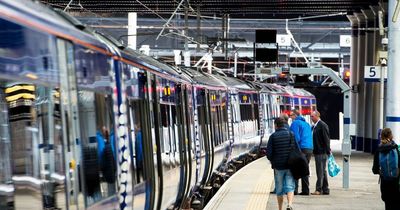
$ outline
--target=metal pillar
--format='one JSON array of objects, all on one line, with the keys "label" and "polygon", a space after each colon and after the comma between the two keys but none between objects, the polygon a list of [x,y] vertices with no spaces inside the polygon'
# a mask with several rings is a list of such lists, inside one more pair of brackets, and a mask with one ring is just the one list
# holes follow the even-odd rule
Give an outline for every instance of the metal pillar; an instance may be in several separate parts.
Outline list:
[{"label": "metal pillar", "polygon": [[[186,67],[190,67],[190,52],[188,46],[188,40],[186,37],[185,42],[185,50],[183,54],[184,58],[184,64]],[[189,24],[188,26],[189,4],[187,0],[185,3],[185,36],[189,36],[189,29],[188,31]]]},{"label": "metal pillar", "polygon": [[[351,23],[352,29],[352,36],[350,64],[350,74],[351,72],[350,81],[350,85],[353,90],[350,94],[350,100],[353,105],[351,108],[350,113],[350,122],[348,123],[354,124],[356,123],[357,97],[356,98],[357,93],[356,91],[357,77],[358,61],[357,63],[358,42],[358,23],[357,18],[353,15],[349,15],[348,18]],[[352,140],[353,138],[352,145],[354,150],[355,148],[355,136],[351,136]]]},{"label": "metal pillar", "polygon": [[201,36],[201,25],[200,8],[200,2],[197,2],[196,12],[197,16],[196,15],[197,25],[197,43],[196,52],[200,52],[200,43],[202,43]]},{"label": "metal pillar", "polygon": [[386,118],[386,125],[391,128],[395,139],[396,143],[400,143],[399,139],[400,137],[400,95],[398,92],[400,88],[400,84],[398,81],[400,78],[400,63],[399,59],[400,47],[400,39],[399,41],[400,33],[400,21],[398,20],[395,22],[391,21],[393,15],[395,11],[397,0],[389,0],[388,5],[388,17],[389,21],[388,30],[388,40],[389,38],[388,47],[388,76],[387,83]]},{"label": "metal pillar", "polygon": [[128,13],[128,47],[135,50],[137,49],[137,35],[136,37],[137,31],[137,13],[131,12],[132,13]]},{"label": "metal pillar", "polygon": [[[373,108],[375,101],[373,101],[373,94],[366,94],[372,92],[373,86],[374,83],[365,83],[364,88],[364,92],[365,102],[369,101],[371,103],[362,103],[365,107],[365,114],[364,121],[365,125],[364,136],[364,152],[372,152],[372,142],[373,136],[372,132],[373,128],[372,123],[372,114]],[[375,65],[374,54],[375,56],[375,33],[374,35],[375,30],[366,30],[366,40],[365,44],[366,44],[365,64],[369,66]],[[367,28],[375,28],[375,21],[376,17],[372,10],[361,10],[366,19],[366,24]]]},{"label": "metal pillar", "polygon": [[359,33],[357,59],[358,57],[357,64],[357,86],[358,92],[356,96],[357,100],[357,104],[356,105],[357,109],[356,114],[356,150],[363,151],[364,145],[364,117],[365,113],[364,106],[365,99],[364,82],[364,77],[365,55],[365,40],[366,33],[364,29],[366,27],[365,20],[365,16],[361,13],[354,13],[359,23]]},{"label": "metal pillar", "polygon": [[[370,111],[372,118],[371,120],[372,126],[371,130],[372,134],[372,144],[371,153],[374,153],[379,143],[378,132],[378,131],[381,119],[380,120],[379,111],[380,107],[379,100],[380,92],[379,87],[379,83],[372,83],[371,96],[372,94],[371,102],[372,100],[373,104],[371,112]],[[379,32],[375,30],[374,30],[373,34],[374,38],[373,42],[375,46],[373,50],[373,57],[372,59],[373,61],[372,65],[377,65],[378,63],[377,57],[378,51],[380,48],[380,39]],[[379,23],[378,13],[380,8],[379,7],[375,7],[371,9],[374,13],[375,18],[374,21],[374,28],[378,27]]]},{"label": "metal pillar", "polygon": [[229,14],[224,14],[222,20],[222,21],[223,41],[222,47],[224,55],[225,55],[225,60],[228,60],[228,48],[229,30],[229,22],[230,22],[229,18]]},{"label": "metal pillar", "polygon": [[234,56],[234,75],[235,79],[237,76],[237,67],[238,53],[239,52],[235,51]]}]

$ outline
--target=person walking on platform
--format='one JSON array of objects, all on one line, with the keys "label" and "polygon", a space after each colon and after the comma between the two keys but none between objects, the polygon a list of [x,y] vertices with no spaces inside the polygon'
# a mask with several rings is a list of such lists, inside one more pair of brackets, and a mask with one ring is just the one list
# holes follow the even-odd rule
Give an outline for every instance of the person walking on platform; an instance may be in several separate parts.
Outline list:
[{"label": "person walking on platform", "polygon": [[310,194],[315,195],[329,195],[330,191],[329,192],[329,187],[326,167],[327,163],[328,156],[331,152],[330,145],[330,140],[329,127],[325,122],[320,119],[320,113],[317,111],[313,111],[311,114],[311,119],[314,124],[312,128],[313,143],[314,147],[313,152],[315,159],[315,164],[317,177],[316,188],[315,192]]},{"label": "person walking on platform", "polygon": [[[284,197],[285,193],[287,198],[288,204],[286,210],[292,210],[292,206],[294,195],[295,181],[288,167],[287,161],[292,147],[290,139],[294,135],[288,130],[284,126],[285,121],[281,118],[277,118],[274,122],[276,130],[270,137],[267,145],[267,149],[266,153],[268,160],[270,160],[272,167],[274,170],[275,187],[279,209],[282,210]],[[292,141],[292,145],[296,142]]]},{"label": "person walking on platform", "polygon": [[[399,179],[400,157],[398,149],[398,145],[393,141],[393,137],[392,132],[390,128],[384,128],[381,133],[381,142],[379,146],[374,155],[374,158],[372,170],[374,174],[380,174],[380,182],[381,198],[385,203],[385,210],[400,210],[400,202],[397,200],[400,198],[399,185]],[[391,170],[394,173],[390,173]]]},{"label": "person walking on platform", "polygon": [[[313,151],[313,141],[311,132],[311,128],[310,126],[300,114],[298,110],[296,110],[296,109],[291,112],[290,116],[292,120],[291,127],[290,125],[290,130],[294,133],[296,141],[300,148],[302,152],[305,156],[309,165]],[[306,176],[301,178],[302,187],[300,195],[308,195],[310,194],[309,187],[309,176]],[[298,194],[298,180],[296,180],[295,196],[296,195]]]},{"label": "person walking on platform", "polygon": [[[284,121],[284,127],[288,130],[290,130],[290,127],[288,123],[289,116],[285,113],[281,113],[280,118],[282,118]],[[274,194],[276,193],[276,189],[274,187],[274,190],[269,193]]]}]

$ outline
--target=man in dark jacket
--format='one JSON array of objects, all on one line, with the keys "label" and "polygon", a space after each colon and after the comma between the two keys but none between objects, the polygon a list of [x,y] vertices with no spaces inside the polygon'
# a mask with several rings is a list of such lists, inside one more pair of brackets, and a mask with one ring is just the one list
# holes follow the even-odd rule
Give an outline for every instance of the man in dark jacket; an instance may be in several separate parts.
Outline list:
[{"label": "man in dark jacket", "polygon": [[[309,165],[313,151],[313,141],[311,132],[311,128],[310,126],[300,114],[298,110],[297,111],[296,109],[292,111],[290,116],[292,120],[292,125],[291,123],[290,129],[294,134],[297,142],[302,152],[305,156]],[[309,187],[309,176],[306,176],[301,178],[302,187],[300,195],[308,195],[310,194]],[[298,194],[298,180],[296,180],[296,183],[295,194]]]},{"label": "man in dark jacket", "polygon": [[[271,163],[272,167],[274,170],[275,187],[279,209],[282,210],[283,200],[283,195],[286,194],[288,202],[287,210],[291,210],[294,195],[295,181],[288,167],[287,163],[290,151],[295,142],[294,141],[293,134],[284,127],[285,120],[281,118],[278,118],[274,120],[276,130],[270,137],[267,145],[267,149],[266,154]],[[291,142],[291,137],[293,139]]]},{"label": "man in dark jacket", "polygon": [[319,195],[323,194],[325,195],[329,195],[329,187],[326,166],[327,164],[328,154],[329,156],[331,151],[330,146],[330,139],[329,128],[327,124],[320,119],[320,113],[317,111],[313,111],[311,114],[311,119],[314,124],[312,131],[313,137],[313,143],[314,147],[313,152],[315,158],[317,179],[316,186],[316,191],[311,195]]}]

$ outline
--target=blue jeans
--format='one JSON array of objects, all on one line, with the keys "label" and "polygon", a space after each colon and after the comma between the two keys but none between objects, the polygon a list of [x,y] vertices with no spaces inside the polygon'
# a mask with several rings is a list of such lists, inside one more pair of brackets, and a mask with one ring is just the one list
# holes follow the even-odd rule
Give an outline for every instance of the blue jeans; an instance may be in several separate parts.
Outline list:
[{"label": "blue jeans", "polygon": [[289,192],[294,192],[295,186],[295,181],[289,169],[281,170],[276,170],[275,168],[274,172],[275,178],[275,183],[276,195],[278,196],[282,196],[288,193]]}]

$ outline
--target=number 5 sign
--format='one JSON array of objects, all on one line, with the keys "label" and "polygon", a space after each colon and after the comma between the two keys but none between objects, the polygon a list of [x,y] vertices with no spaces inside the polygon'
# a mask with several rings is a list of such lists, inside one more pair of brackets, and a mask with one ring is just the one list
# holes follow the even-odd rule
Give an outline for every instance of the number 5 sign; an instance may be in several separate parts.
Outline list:
[{"label": "number 5 sign", "polygon": [[[365,66],[364,69],[364,81],[367,82],[378,82],[380,81],[381,73],[381,67],[379,66]],[[384,76],[386,82],[387,77],[387,73],[386,69],[388,68],[384,67],[382,68],[384,71]]]}]

